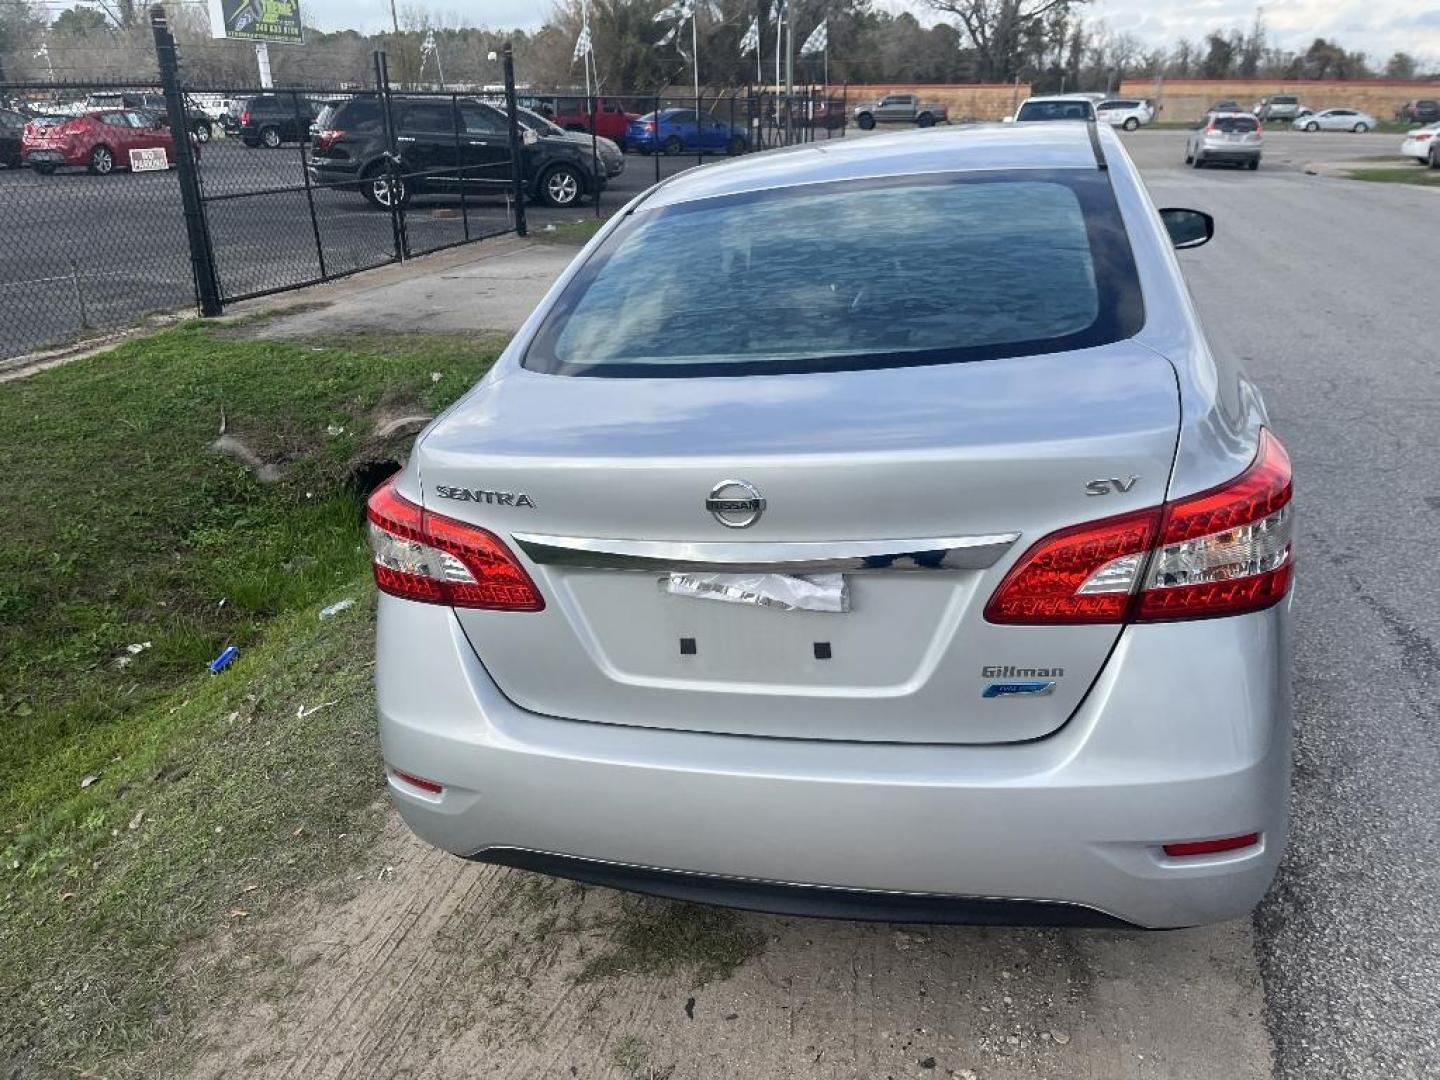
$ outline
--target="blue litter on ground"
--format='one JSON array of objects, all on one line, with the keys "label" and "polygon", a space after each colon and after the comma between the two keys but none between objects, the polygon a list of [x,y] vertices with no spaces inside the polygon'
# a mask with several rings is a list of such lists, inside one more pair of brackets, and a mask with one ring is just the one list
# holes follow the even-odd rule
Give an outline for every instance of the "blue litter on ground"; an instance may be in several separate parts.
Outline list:
[{"label": "blue litter on ground", "polygon": [[232,645],[227,647],[218,657],[209,664],[209,670],[212,675],[217,674],[229,667],[239,657],[239,648]]}]

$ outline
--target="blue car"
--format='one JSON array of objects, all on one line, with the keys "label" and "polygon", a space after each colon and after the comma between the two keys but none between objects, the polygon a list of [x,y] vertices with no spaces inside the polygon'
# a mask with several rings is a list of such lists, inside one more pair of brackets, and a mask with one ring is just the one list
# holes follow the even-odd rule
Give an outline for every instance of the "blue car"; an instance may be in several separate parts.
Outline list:
[{"label": "blue car", "polygon": [[658,110],[631,121],[627,127],[626,144],[644,154],[654,152],[675,155],[687,152],[722,152],[732,155],[742,154],[748,149],[749,141],[744,128],[708,117],[698,120],[695,109],[675,107]]}]

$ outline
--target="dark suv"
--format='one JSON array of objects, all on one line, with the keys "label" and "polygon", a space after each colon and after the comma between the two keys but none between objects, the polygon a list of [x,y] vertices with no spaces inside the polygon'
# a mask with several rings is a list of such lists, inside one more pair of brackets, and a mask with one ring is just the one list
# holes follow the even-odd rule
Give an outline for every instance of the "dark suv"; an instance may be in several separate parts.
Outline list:
[{"label": "dark suv", "polygon": [[[90,94],[86,100],[85,111],[116,110],[132,110],[144,112],[162,121],[168,122],[168,108],[163,94],[156,92],[103,92]],[[198,142],[209,142],[213,132],[211,118],[187,99],[186,104],[187,124]]]},{"label": "dark suv", "polygon": [[1426,124],[1440,121],[1440,100],[1434,99],[1412,99],[1404,104],[1397,111],[1397,119],[1404,123],[1417,124]]},{"label": "dark suv", "polygon": [[[363,97],[326,109],[317,121],[309,167],[313,182],[358,191],[376,206],[404,205],[417,195],[507,192],[513,180],[507,118],[500,110],[479,101],[440,99],[395,99],[394,106],[400,177],[393,189],[386,170],[384,124],[378,101]],[[523,149],[526,194],[555,208],[577,205],[586,195],[595,195],[605,187],[605,171],[595,174],[589,145],[571,138],[525,131]]]},{"label": "dark suv", "polygon": [[283,93],[267,94],[233,98],[223,122],[227,134],[242,141],[248,147],[276,148],[285,143],[308,142],[310,127],[316,117],[317,109],[306,97]]}]

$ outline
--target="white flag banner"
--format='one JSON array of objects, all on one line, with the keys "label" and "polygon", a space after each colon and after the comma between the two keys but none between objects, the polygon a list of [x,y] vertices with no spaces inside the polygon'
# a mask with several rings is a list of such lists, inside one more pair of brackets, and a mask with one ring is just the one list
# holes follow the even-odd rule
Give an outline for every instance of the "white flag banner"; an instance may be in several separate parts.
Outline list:
[{"label": "white flag banner", "polygon": [[758,48],[760,39],[758,19],[753,21],[739,43],[739,52],[743,57]]},{"label": "white flag banner", "polygon": [[659,40],[658,45],[667,45],[677,41],[679,32],[680,24],[677,23],[670,28],[663,37]]},{"label": "white flag banner", "polygon": [[653,21],[660,22],[671,20],[682,20],[691,16],[693,5],[692,0],[676,0],[656,14]]},{"label": "white flag banner", "polygon": [[572,56],[572,62],[579,59],[592,51],[592,46],[590,32],[587,25],[581,31],[577,38],[574,52]]},{"label": "white flag banner", "polygon": [[812,32],[805,41],[800,51],[801,56],[817,55],[824,52],[828,46],[828,38],[827,23],[823,20]]}]

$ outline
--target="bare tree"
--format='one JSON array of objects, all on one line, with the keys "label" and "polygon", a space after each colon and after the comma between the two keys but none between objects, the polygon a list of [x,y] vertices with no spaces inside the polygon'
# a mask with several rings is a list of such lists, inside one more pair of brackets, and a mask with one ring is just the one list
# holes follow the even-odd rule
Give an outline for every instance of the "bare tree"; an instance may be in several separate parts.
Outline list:
[{"label": "bare tree", "polygon": [[978,64],[978,75],[982,81],[1009,81],[1019,75],[1023,54],[1022,42],[1026,33],[1057,9],[1067,11],[1089,0],[925,0],[930,8],[954,17],[975,48]]}]

